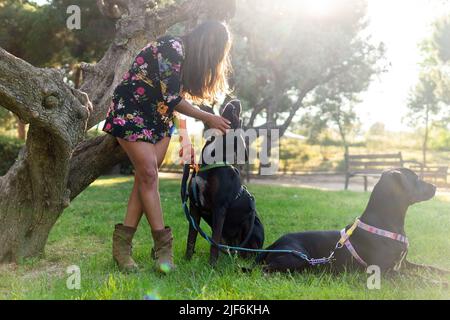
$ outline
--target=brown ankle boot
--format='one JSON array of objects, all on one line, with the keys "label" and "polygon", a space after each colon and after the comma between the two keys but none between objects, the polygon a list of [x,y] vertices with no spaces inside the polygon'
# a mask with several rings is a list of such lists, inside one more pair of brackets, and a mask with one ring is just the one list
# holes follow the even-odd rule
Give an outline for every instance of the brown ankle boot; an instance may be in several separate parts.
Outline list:
[{"label": "brown ankle boot", "polygon": [[138,271],[138,267],[132,257],[132,240],[134,235],[136,231],[136,228],[129,227],[122,224],[117,224],[114,231],[113,236],[113,258],[122,272],[134,272]]},{"label": "brown ankle boot", "polygon": [[167,273],[171,271],[175,268],[173,261],[173,255],[172,248],[173,236],[170,227],[166,227],[165,229],[156,231],[152,230],[152,235],[154,242],[154,247],[151,254],[154,260],[156,260],[157,268],[160,272]]}]

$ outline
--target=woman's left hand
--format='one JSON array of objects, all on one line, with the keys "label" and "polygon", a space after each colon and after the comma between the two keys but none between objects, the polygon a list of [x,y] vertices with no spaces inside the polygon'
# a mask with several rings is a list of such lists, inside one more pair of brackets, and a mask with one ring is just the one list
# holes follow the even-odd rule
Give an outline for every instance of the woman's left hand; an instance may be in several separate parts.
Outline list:
[{"label": "woman's left hand", "polygon": [[195,152],[193,147],[191,143],[185,143],[181,148],[179,152],[179,155],[183,164],[195,164]]}]

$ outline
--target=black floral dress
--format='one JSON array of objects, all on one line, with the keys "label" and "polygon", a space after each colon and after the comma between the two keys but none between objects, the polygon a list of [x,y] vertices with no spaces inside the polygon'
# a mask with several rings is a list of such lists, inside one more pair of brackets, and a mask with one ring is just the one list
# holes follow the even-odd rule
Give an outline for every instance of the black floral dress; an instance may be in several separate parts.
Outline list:
[{"label": "black floral dress", "polygon": [[135,59],[129,71],[123,76],[123,80],[115,89],[103,129],[105,132],[129,141],[145,141],[155,144],[163,138],[171,136],[174,129],[174,108],[183,99],[180,95],[181,87],[181,66],[184,59],[184,48],[180,38],[169,36],[164,36],[144,47]]}]

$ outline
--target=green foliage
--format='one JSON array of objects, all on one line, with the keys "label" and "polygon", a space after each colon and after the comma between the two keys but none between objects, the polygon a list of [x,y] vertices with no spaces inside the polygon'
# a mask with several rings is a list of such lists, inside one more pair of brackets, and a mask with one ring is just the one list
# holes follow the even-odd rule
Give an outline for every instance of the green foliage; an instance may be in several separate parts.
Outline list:
[{"label": "green foliage", "polygon": [[421,48],[424,59],[422,63],[422,72],[425,73],[429,80],[434,82],[434,94],[437,101],[445,104],[446,106],[443,111],[448,115],[450,110],[448,106],[450,103],[450,14],[439,19],[434,23],[432,35],[422,43]]},{"label": "green foliage", "polygon": [[[336,132],[326,130],[317,136],[317,140],[309,139],[305,141],[284,137],[280,141],[280,160],[279,173],[295,173],[321,171],[334,172],[342,172],[344,168],[344,150],[342,142]],[[409,160],[422,161],[422,153],[420,141],[421,137],[421,132],[394,132],[385,130],[376,132],[378,130],[370,130],[365,135],[349,143],[350,152],[353,154],[370,154],[395,153],[402,152],[404,159]],[[450,163],[450,155],[448,151],[450,150],[450,131],[442,127],[436,127],[430,134],[429,149],[427,158],[430,164],[440,164],[444,165]]]},{"label": "green foliage", "polygon": [[6,109],[0,106],[0,129],[5,130],[10,130],[14,128],[15,124],[15,119],[12,113]]},{"label": "green foliage", "polygon": [[367,133],[371,136],[376,135],[382,135],[386,133],[386,131],[385,124],[381,122],[376,122],[370,127]]},{"label": "green foliage", "polygon": [[[179,202],[179,181],[162,179],[160,185],[161,199],[166,221],[174,230],[174,251],[177,270],[172,274],[162,277],[153,270],[153,262],[150,257],[151,237],[147,222],[143,218],[134,240],[133,253],[142,270],[138,274],[123,275],[116,269],[111,257],[111,236],[115,223],[122,221],[132,183],[132,177],[105,177],[96,181],[75,200],[60,218],[51,233],[44,258],[37,260],[26,260],[17,267],[0,269],[0,299],[143,299],[145,294],[157,299],[386,299],[450,299],[450,290],[442,286],[429,286],[422,278],[430,278],[430,274],[420,274],[424,277],[389,276],[383,277],[380,290],[366,290],[367,274],[363,272],[350,272],[337,275],[322,272],[288,275],[276,274],[264,275],[258,266],[250,273],[241,273],[241,266],[251,267],[251,263],[222,253],[216,269],[208,265],[209,247],[205,241],[199,237],[197,241],[196,253],[190,262],[183,258],[185,248],[188,225]],[[338,229],[354,221],[355,216],[363,211],[368,199],[368,193],[346,192],[328,192],[290,187],[253,185],[248,188],[255,195],[258,211],[266,229],[266,246],[283,234],[307,230]],[[450,246],[448,231],[450,227],[449,198],[442,197],[414,206],[409,210],[406,221],[406,228],[412,244],[407,258],[414,262],[450,268],[450,262],[445,254]],[[69,290],[66,286],[67,277],[66,267],[76,264],[81,269],[81,290]],[[206,225],[205,232],[210,232]],[[442,280],[450,280],[446,276]]]},{"label": "green foliage", "polygon": [[[96,7],[96,1],[88,0],[52,0],[47,4],[40,6],[20,0],[5,0],[0,11],[0,46],[16,56],[21,58],[37,66],[62,66],[66,64],[73,65],[81,61],[91,62],[100,58],[112,40],[114,33],[114,23],[109,19],[102,16]],[[66,12],[68,5],[78,5],[81,9],[81,30],[69,30],[66,26],[66,20],[69,16]]]},{"label": "green foliage", "polygon": [[418,126],[427,126],[433,119],[433,117],[439,116],[440,110],[440,105],[436,93],[437,86],[431,75],[426,73],[422,73],[419,78],[419,82],[410,96],[408,104],[409,111],[406,117],[410,126],[414,128]]},{"label": "green foliage", "polygon": [[[88,0],[52,0],[47,4],[39,6],[33,2],[22,0],[1,0],[0,5],[0,46],[12,54],[33,64],[40,67],[59,67],[67,76],[68,82],[74,81],[73,72],[75,66],[81,61],[92,62],[101,58],[114,36],[114,22],[101,15],[97,8],[96,1]],[[81,30],[69,30],[66,26],[66,20],[69,16],[66,12],[68,5],[78,5],[81,9]],[[16,125],[16,120],[12,114],[0,107],[0,128],[8,130]]]},{"label": "green foliage", "polygon": [[4,175],[14,163],[18,156],[19,152],[23,145],[23,141],[13,138],[7,137],[0,135],[0,176]]},{"label": "green foliage", "polygon": [[[56,17],[58,25],[63,27],[60,32],[64,33],[58,37],[64,40],[64,55],[58,60],[68,63],[83,61],[91,62],[96,61],[101,58],[113,39],[115,31],[114,23],[112,20],[101,15],[97,7],[96,1],[88,0],[51,0],[50,10]],[[81,9],[81,30],[70,30],[66,28],[66,20],[68,16],[65,11],[69,5],[78,5]]]},{"label": "green foliage", "polygon": [[450,130],[441,127],[434,130],[434,134],[430,137],[430,148],[434,150],[450,152]]},{"label": "green foliage", "polygon": [[5,49],[14,55],[20,57],[26,57],[25,41],[24,40],[26,35],[31,29],[34,19],[38,13],[38,6],[32,3],[20,0],[4,0],[0,5],[0,45]]},{"label": "green foliage", "polygon": [[[358,93],[366,89],[373,75],[381,71],[378,63],[384,52],[382,45],[374,45],[367,36],[363,36],[363,32],[366,28],[366,1],[352,0],[340,1],[338,6],[333,7],[333,13],[325,17],[311,16],[305,8],[306,1],[285,1],[252,0],[239,2],[237,14],[231,25],[235,34],[233,55],[234,75],[234,84],[239,98],[243,100],[244,109],[258,114],[255,124],[262,122],[263,118],[272,126],[289,125],[293,118],[292,114],[304,105],[314,109],[316,116],[309,119],[323,129],[327,124],[332,123],[349,131],[355,122],[355,114],[352,109]],[[253,120],[248,125],[253,126]]]},{"label": "green foliage", "polygon": [[435,31],[432,37],[426,40],[422,45],[422,50],[424,58],[421,68],[422,69],[416,86],[410,94],[408,105],[409,111],[405,118],[410,126],[422,132],[422,149],[423,155],[422,162],[426,164],[430,132],[434,129],[436,123],[440,123],[444,122],[444,127],[448,127],[448,123],[450,111],[449,105],[450,101],[449,88],[450,90],[450,64],[448,60],[449,49],[447,41],[450,34],[450,20],[448,17],[437,21],[434,27]]},{"label": "green foliage", "polygon": [[[433,46],[437,57],[435,65],[437,66],[436,76],[435,77],[437,85],[437,94],[441,101],[450,106],[450,16],[442,18],[438,20],[435,26],[435,32],[433,36]],[[450,113],[450,108],[447,108],[447,117]]]},{"label": "green foliage", "polygon": [[435,32],[433,37],[435,48],[436,46],[438,56],[441,61],[446,62],[450,62],[450,15],[441,19],[436,23]]}]

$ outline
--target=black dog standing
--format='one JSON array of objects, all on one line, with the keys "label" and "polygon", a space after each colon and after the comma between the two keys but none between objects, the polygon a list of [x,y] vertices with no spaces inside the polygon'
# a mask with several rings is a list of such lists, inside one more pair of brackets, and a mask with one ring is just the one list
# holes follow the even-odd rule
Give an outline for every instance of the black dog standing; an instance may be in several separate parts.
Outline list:
[{"label": "black dog standing", "polygon": [[[190,166],[185,164],[182,183],[182,200],[189,199],[189,207],[190,215],[198,227],[202,218],[212,229],[212,241],[217,244],[253,249],[262,249],[264,241],[264,228],[257,214],[253,198],[241,183],[239,170],[226,161],[225,155],[231,150],[236,154],[241,139],[234,139],[233,146],[227,145],[227,134],[214,139],[222,139],[223,153],[223,159],[213,164],[206,164],[204,160],[205,149],[216,141],[211,138],[202,149],[202,159],[199,171],[193,175],[186,188],[187,181],[190,173]],[[241,129],[240,117],[241,107],[239,100],[232,100],[223,106],[221,115],[230,121],[232,129]],[[190,220],[189,232],[187,241],[186,258],[190,259],[193,255],[198,231]],[[210,263],[214,265],[218,260],[219,248],[212,243],[210,251]],[[239,251],[242,257],[249,256],[245,251]]]}]

